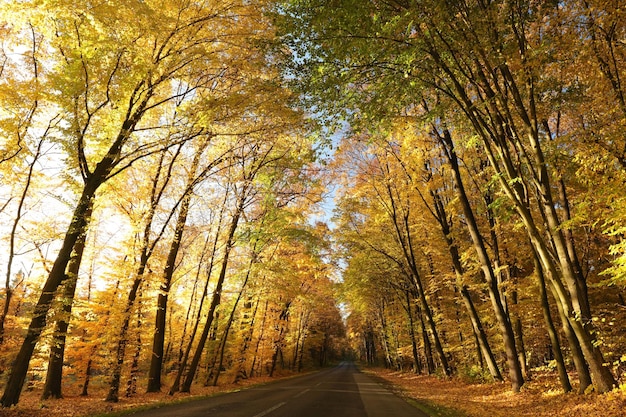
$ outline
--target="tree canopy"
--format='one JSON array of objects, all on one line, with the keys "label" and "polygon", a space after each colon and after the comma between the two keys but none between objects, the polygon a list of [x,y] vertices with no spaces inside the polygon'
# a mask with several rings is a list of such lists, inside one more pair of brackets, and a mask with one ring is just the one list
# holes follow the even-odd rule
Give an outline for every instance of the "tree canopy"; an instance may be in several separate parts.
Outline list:
[{"label": "tree canopy", "polygon": [[145,391],[192,392],[195,383],[208,385],[321,367],[340,359],[424,374],[507,382],[516,393],[538,372],[545,372],[565,391],[608,393],[624,381],[625,364],[626,174],[626,16],[617,3],[602,1],[423,0],[356,1],[352,0],[226,1],[153,0],[85,2],[31,0],[0,3],[0,245],[3,285],[0,300],[0,382],[3,408],[17,404],[25,386],[42,390],[42,398],[59,398],[79,385],[83,396],[95,385],[107,391],[107,402]]}]

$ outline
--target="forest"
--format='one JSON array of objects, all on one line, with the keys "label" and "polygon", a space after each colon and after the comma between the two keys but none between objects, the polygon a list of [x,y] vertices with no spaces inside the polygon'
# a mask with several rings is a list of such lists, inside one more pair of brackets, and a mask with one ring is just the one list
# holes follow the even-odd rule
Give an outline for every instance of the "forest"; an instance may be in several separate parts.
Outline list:
[{"label": "forest", "polygon": [[259,0],[0,1],[0,410],[19,405],[22,394],[35,392],[42,401],[76,395],[114,404],[145,392],[176,396],[209,386],[294,374],[352,359],[361,366],[482,384],[504,384],[511,393],[519,393],[540,376],[548,381],[545,390],[582,396],[625,394],[626,371],[626,6],[615,0]]}]

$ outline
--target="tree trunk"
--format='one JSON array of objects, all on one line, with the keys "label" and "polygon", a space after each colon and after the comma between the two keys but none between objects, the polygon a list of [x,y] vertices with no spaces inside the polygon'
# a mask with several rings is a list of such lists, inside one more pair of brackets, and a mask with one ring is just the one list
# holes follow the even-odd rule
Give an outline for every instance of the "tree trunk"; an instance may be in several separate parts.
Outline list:
[{"label": "tree trunk", "polygon": [[[47,374],[42,396],[43,399],[54,398],[62,398],[62,381],[64,356],[67,332],[71,317],[72,307],[76,289],[79,271],[85,246],[86,238],[86,233],[82,233],[77,239],[72,256],[67,269],[67,277],[64,281],[64,290],[62,294],[62,302],[60,318],[56,321],[50,353]],[[90,217],[92,210],[91,206],[85,215]]]},{"label": "tree trunk", "polygon": [[171,243],[169,252],[167,257],[163,280],[158,294],[155,324],[153,339],[151,359],[148,375],[148,379],[147,392],[159,392],[161,389],[161,378],[163,362],[168,298],[172,280],[176,265],[176,261],[181,244],[190,205],[191,196],[191,192],[186,192],[183,197],[179,215],[176,223],[174,235]]},{"label": "tree trunk", "polygon": [[503,378],[487,339],[487,337],[469,292],[466,286],[462,286],[460,290],[462,298],[470,317],[474,334],[479,350],[479,356],[485,360],[490,374],[495,381],[503,381]]},{"label": "tree trunk", "polygon": [[479,360],[482,366],[483,357],[486,362],[491,376],[496,381],[504,381],[491,349],[483,326],[477,311],[472,300],[468,287],[463,283],[464,269],[462,265],[457,245],[451,237],[452,227],[447,212],[440,195],[431,190],[431,196],[433,200],[435,218],[438,222],[447,245],[461,296],[471,321],[473,331],[479,351]]},{"label": "tree trunk", "polygon": [[485,245],[464,187],[463,182],[453,141],[447,129],[441,136],[437,131],[437,136],[444,148],[448,160],[451,166],[454,176],[459,198],[475,250],[478,256],[487,285],[491,303],[499,325],[501,335],[503,339],[509,372],[510,383],[514,392],[519,392],[524,381],[517,353],[512,325],[501,300],[497,282]]},{"label": "tree trunk", "polygon": [[551,343],[553,355],[556,363],[560,382],[564,392],[570,392],[572,388],[567,371],[561,348],[560,340],[552,319],[546,288],[545,279],[542,266],[533,247],[532,251],[535,270],[537,277],[543,316]]},{"label": "tree trunk", "polygon": [[451,373],[451,369],[441,343],[431,309],[425,294],[424,288],[418,268],[413,246],[411,229],[409,224],[410,210],[409,206],[403,209],[399,208],[396,199],[397,196],[393,193],[391,182],[386,182],[386,189],[390,202],[388,213],[393,224],[397,240],[401,247],[404,258],[408,266],[410,273],[411,284],[415,287],[417,298],[419,299],[428,328],[432,335],[435,347],[437,353],[445,375],[450,377]]},{"label": "tree trunk", "polygon": [[189,338],[189,341],[180,361],[175,379],[167,394],[172,395],[180,390],[180,384],[195,338],[198,328],[200,324],[203,307],[208,294],[208,286],[215,262],[215,258],[217,251],[222,223],[224,219],[224,214],[226,206],[226,201],[228,196],[228,192],[224,192],[224,200],[219,213],[218,223],[215,229],[215,236],[212,244],[210,261],[207,270],[205,283],[194,322],[194,326]]},{"label": "tree trunk", "polygon": [[234,243],[234,238],[240,217],[243,212],[246,195],[245,189],[238,199],[237,207],[232,219],[227,236],[220,272],[212,298],[203,331],[200,338],[188,370],[184,381],[181,387],[181,392],[189,392],[198,367],[207,338],[213,322],[215,311],[221,300],[221,294],[222,288],[226,275],[229,257]]},{"label": "tree trunk", "polygon": [[260,345],[263,339],[265,329],[266,317],[267,319],[268,305],[269,301],[267,300],[265,301],[264,312],[263,317],[261,323],[261,329],[257,341],[253,355],[253,360],[250,369],[249,375],[252,377],[254,376],[255,368]]},{"label": "tree trunk", "polygon": [[3,308],[0,314],[0,346],[4,343],[5,323],[9,310],[13,291],[11,287],[12,269],[13,263],[15,259],[15,248],[16,232],[19,224],[22,218],[22,212],[31,183],[33,179],[33,172],[36,165],[41,154],[41,149],[44,143],[44,139],[47,135],[47,130],[39,141],[35,152],[33,156],[33,160],[30,162],[25,184],[21,194],[16,213],[9,234],[9,252],[6,264],[5,297]]},{"label": "tree trunk", "polygon": [[283,308],[280,312],[278,319],[278,328],[273,343],[274,347],[271,361],[271,365],[269,373],[269,376],[272,377],[276,367],[278,357],[282,354],[285,336],[289,319],[289,315],[290,311],[291,301],[286,302]]},{"label": "tree trunk", "polygon": [[140,302],[137,313],[136,338],[136,343],[135,352],[133,356],[130,368],[130,374],[129,378],[127,382],[126,397],[130,397],[137,393],[137,382],[139,371],[139,361],[141,354],[142,341],[141,334],[142,317],[141,306]]},{"label": "tree trunk", "polygon": [[[427,329],[424,322],[424,316],[419,304],[414,302],[416,309],[416,315],[419,321],[423,347],[424,354],[426,365],[426,371],[428,375],[434,374],[436,366],[434,361],[432,349],[432,345],[429,337]],[[415,298],[415,294],[413,293],[413,294]]]},{"label": "tree trunk", "polygon": [[9,407],[18,403],[22,388],[27,374],[30,361],[37,343],[47,324],[47,316],[57,289],[66,278],[66,269],[76,242],[82,234],[85,234],[88,226],[88,215],[97,188],[104,182],[104,178],[93,175],[86,183],[61,246],[49,275],[43,287],[39,298],[34,308],[33,315],[21,347],[11,369],[10,375],[5,387],[5,391],[0,401],[1,407]]},{"label": "tree trunk", "polygon": [[254,331],[254,327],[260,301],[260,297],[254,304],[254,309],[251,315],[250,322],[248,325],[246,332],[243,338],[243,342],[240,347],[237,362],[237,369],[233,383],[237,383],[243,379],[247,379],[248,377],[245,366],[246,362],[246,356],[251,343],[253,338]]},{"label": "tree trunk", "polygon": [[413,303],[411,299],[409,290],[408,289],[404,291],[405,293],[405,298],[407,305],[407,313],[408,319],[409,333],[411,341],[413,361],[413,372],[417,374],[421,374],[421,366],[415,334],[414,321],[412,309],[412,305]]},{"label": "tree trunk", "polygon": [[230,330],[234,321],[234,320],[238,305],[243,295],[250,277],[252,267],[256,257],[256,253],[253,252],[244,281],[241,286],[239,293],[236,299],[224,329],[217,356],[217,366],[213,366],[214,373],[212,383],[213,386],[217,386],[218,379],[220,374],[223,363],[225,349]]},{"label": "tree trunk", "polygon": [[111,372],[111,378],[109,386],[109,390],[105,401],[110,402],[119,402],[119,391],[124,360],[126,351],[126,347],[128,342],[127,335],[130,325],[132,309],[136,300],[139,289],[143,281],[143,273],[142,264],[139,266],[141,274],[137,273],[134,280],[130,291],[128,297],[125,309],[123,313],[123,321],[121,327],[114,361]]},{"label": "tree trunk", "polygon": [[[378,310],[378,315],[380,320],[381,330],[381,335],[382,343],[385,355],[385,364],[387,368],[392,369],[394,366],[394,361],[391,355],[389,344],[389,341],[387,321],[385,315],[385,302],[383,298],[381,301],[381,306]],[[415,336],[413,333],[413,337],[415,340]]]},{"label": "tree trunk", "polygon": [[163,184],[159,190],[159,181],[165,153],[161,154],[158,166],[152,182],[150,201],[150,208],[146,216],[146,221],[143,232],[141,249],[139,261],[131,289],[128,296],[126,305],[123,316],[116,352],[116,359],[113,365],[109,390],[106,399],[109,402],[117,402],[119,399],[119,390],[127,340],[127,334],[130,322],[133,307],[136,300],[139,289],[143,281],[146,268],[155,246],[164,234],[165,228],[163,228],[154,240],[150,243],[150,236],[154,217],[158,203],[169,180],[171,178],[170,173],[173,167],[174,162],[182,147],[181,144],[170,162],[168,170]]}]

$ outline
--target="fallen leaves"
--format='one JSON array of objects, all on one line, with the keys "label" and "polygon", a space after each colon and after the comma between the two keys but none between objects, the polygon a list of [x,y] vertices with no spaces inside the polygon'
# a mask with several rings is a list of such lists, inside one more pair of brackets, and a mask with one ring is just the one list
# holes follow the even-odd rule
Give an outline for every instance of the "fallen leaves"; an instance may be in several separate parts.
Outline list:
[{"label": "fallen leaves", "polygon": [[574,393],[562,393],[550,381],[558,380],[551,374],[537,374],[522,387],[520,394],[511,393],[509,384],[503,383],[469,384],[458,378],[441,378],[434,376],[422,376],[383,369],[371,369],[367,371],[394,385],[401,394],[416,400],[441,405],[448,409],[461,411],[468,417],[584,417],[594,416],[613,417],[623,417],[626,413],[626,396],[623,391],[617,390],[604,395],[592,394],[582,395]]}]

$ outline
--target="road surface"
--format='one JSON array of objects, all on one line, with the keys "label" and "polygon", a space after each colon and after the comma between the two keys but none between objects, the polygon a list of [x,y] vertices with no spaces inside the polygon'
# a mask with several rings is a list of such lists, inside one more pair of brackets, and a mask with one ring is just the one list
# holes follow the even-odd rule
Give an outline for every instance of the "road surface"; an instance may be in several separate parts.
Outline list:
[{"label": "road surface", "polygon": [[429,417],[425,413],[412,406],[357,369],[353,364],[346,362],[334,368],[303,376],[196,401],[133,413],[133,417],[320,417]]}]

